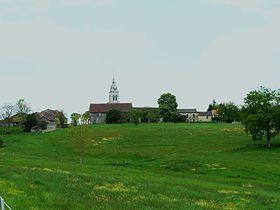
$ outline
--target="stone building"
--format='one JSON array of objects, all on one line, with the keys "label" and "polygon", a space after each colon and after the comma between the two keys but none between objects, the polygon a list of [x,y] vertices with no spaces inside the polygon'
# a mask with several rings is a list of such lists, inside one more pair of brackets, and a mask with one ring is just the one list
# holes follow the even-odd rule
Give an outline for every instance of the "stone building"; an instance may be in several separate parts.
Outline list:
[{"label": "stone building", "polygon": [[106,121],[106,117],[108,112],[115,109],[120,111],[123,113],[129,113],[131,110],[133,106],[132,107],[132,103],[121,103],[119,102],[120,100],[119,92],[116,83],[115,78],[113,78],[113,80],[112,84],[110,88],[109,95],[109,102],[107,103],[94,104],[90,104],[90,108],[89,109],[91,117],[91,123],[95,123],[99,124],[107,122]]},{"label": "stone building", "polygon": [[212,111],[200,112],[196,110],[198,109],[178,109],[178,113],[186,117],[186,122],[212,122],[212,121],[214,117],[214,113]]}]

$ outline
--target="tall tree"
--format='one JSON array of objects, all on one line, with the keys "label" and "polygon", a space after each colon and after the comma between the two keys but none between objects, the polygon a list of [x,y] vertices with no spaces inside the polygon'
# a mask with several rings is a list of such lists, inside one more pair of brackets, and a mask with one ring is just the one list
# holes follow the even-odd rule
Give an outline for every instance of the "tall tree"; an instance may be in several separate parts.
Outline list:
[{"label": "tall tree", "polygon": [[266,140],[266,144],[269,149],[271,146],[271,139],[279,134],[280,130],[280,90],[272,90],[261,86],[258,90],[250,92],[245,99],[245,104],[242,109],[242,121],[245,126],[246,131],[251,135],[254,141],[262,141],[265,136]]},{"label": "tall tree", "polygon": [[176,96],[175,96],[170,93],[166,93],[162,95],[161,96],[158,100],[159,108],[159,113],[160,117],[162,117],[164,122],[172,122],[174,118],[177,114],[177,109],[178,105],[176,100]]},{"label": "tall tree", "polygon": [[25,121],[27,116],[31,111],[31,106],[24,100],[26,99],[19,99],[16,104],[16,111],[21,123],[25,123],[23,122]]},{"label": "tall tree", "polygon": [[26,99],[19,99],[16,104],[16,109],[17,113],[29,114],[31,111],[31,106],[24,100]]},{"label": "tall tree", "polygon": [[81,117],[81,115],[77,113],[72,113],[71,116],[72,123],[75,127],[76,126],[79,124],[79,121]]}]

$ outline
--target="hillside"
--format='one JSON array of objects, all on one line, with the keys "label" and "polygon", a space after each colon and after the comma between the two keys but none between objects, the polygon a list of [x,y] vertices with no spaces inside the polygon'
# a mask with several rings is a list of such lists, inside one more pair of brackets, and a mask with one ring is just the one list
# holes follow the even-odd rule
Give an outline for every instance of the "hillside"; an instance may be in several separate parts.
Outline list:
[{"label": "hillside", "polygon": [[280,138],[273,140],[273,148],[269,150],[251,142],[250,138],[244,134],[243,129],[240,125],[202,124],[143,124],[138,126],[132,125],[96,125],[91,127],[92,143],[85,159],[86,163],[81,165],[69,139],[70,131],[66,129],[46,134],[22,134],[2,136],[6,146],[0,149],[0,195],[15,209],[152,209],[156,208],[173,209],[280,209]]}]

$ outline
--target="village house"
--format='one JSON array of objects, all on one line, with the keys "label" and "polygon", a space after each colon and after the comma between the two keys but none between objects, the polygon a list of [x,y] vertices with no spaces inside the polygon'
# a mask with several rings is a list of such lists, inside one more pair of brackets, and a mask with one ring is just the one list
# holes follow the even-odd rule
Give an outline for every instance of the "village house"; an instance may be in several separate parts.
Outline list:
[{"label": "village house", "polygon": [[212,111],[200,112],[196,110],[198,109],[178,109],[178,113],[186,117],[186,122],[212,122],[212,121],[214,117],[214,113]]},{"label": "village house", "polygon": [[[39,120],[45,121],[47,123],[47,127],[45,131],[48,132],[56,130],[57,128],[56,118],[59,113],[60,112],[56,110],[52,110],[49,109],[45,110],[41,112],[37,112],[36,114]],[[34,131],[37,131],[37,128],[34,128]]]}]

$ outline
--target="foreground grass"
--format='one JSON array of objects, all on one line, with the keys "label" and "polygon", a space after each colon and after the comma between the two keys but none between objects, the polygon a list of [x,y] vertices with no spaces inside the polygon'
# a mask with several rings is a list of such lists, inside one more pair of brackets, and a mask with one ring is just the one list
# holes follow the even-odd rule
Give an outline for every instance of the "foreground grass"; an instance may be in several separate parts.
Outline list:
[{"label": "foreground grass", "polygon": [[238,125],[202,124],[143,124],[138,126],[130,125],[97,125],[92,127],[92,144],[85,158],[86,163],[81,166],[69,140],[70,133],[68,129],[46,134],[19,134],[2,136],[6,146],[0,149],[0,193],[14,209],[153,209],[157,208],[168,209],[280,209],[280,148],[277,144],[279,138],[274,140],[273,148],[269,150],[252,143],[244,133],[242,127]]}]

